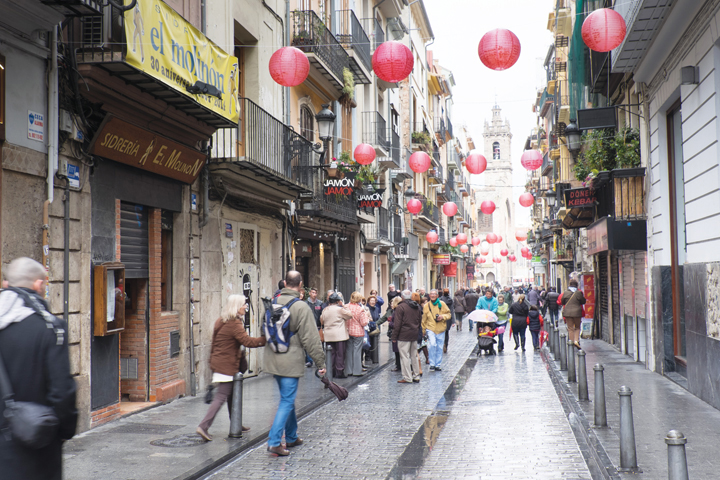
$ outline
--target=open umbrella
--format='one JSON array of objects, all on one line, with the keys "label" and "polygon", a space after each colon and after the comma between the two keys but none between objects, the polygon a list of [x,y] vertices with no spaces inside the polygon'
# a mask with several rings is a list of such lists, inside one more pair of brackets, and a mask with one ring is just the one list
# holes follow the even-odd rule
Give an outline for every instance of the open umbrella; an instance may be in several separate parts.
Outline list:
[{"label": "open umbrella", "polygon": [[479,325],[481,327],[489,326],[492,328],[496,328],[496,323],[498,319],[496,314],[488,310],[474,310],[468,315],[468,319]]}]

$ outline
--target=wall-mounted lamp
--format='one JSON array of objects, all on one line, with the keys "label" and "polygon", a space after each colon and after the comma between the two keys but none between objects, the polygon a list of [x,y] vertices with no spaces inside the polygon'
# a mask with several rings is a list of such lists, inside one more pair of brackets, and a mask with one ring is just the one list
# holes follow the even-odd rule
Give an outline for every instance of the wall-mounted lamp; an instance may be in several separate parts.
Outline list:
[{"label": "wall-mounted lamp", "polygon": [[699,84],[699,66],[686,66],[681,68],[681,85],[695,85]]}]

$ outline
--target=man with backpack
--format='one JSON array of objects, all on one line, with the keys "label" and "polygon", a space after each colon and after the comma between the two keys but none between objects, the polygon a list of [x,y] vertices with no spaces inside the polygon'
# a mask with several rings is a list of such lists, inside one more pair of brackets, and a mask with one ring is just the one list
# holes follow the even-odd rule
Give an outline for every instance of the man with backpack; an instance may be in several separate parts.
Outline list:
[{"label": "man with backpack", "polygon": [[[295,400],[298,388],[299,379],[305,375],[305,350],[319,369],[319,375],[325,375],[325,358],[313,311],[307,303],[299,300],[303,285],[301,273],[289,270],[285,279],[285,286],[274,301],[278,305],[283,306],[289,314],[286,318],[282,331],[268,328],[268,320],[266,315],[265,333],[268,340],[264,351],[264,371],[274,375],[280,394],[280,401],[274,421],[269,433],[268,451],[278,456],[288,456],[290,448],[302,445],[303,441],[297,435],[297,421],[295,409]],[[280,443],[284,432],[286,442],[285,447]]]},{"label": "man with backpack", "polygon": [[0,402],[0,477],[6,480],[60,480],[62,476],[62,443],[75,435],[77,418],[76,399],[76,385],[70,370],[67,328],[66,322],[51,315],[41,295],[45,292],[46,271],[43,265],[32,259],[24,257],[12,260],[5,272],[9,288],[0,291],[0,359],[7,383],[0,380],[0,398],[8,396],[16,402],[28,402],[43,406],[50,407],[57,421],[57,426],[52,433],[44,435],[31,445],[25,444],[13,436],[9,424],[5,418],[12,411],[4,400]]}]

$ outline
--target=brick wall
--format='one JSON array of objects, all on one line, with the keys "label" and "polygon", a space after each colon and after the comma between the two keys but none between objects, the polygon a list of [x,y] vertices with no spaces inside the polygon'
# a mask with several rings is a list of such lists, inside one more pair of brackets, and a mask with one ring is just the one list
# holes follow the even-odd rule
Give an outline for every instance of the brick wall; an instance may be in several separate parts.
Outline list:
[{"label": "brick wall", "polygon": [[147,401],[147,374],[146,333],[145,322],[147,303],[146,293],[147,281],[139,279],[127,279],[127,283],[133,282],[132,289],[137,292],[136,309],[126,312],[126,322],[125,329],[121,334],[120,358],[138,358],[138,380],[121,380],[121,395],[127,395],[130,401]]}]

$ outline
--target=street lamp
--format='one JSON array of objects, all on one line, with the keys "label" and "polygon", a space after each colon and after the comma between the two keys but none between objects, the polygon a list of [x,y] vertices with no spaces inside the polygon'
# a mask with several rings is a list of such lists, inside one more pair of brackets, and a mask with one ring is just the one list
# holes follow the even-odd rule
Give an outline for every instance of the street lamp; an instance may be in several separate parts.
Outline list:
[{"label": "street lamp", "polygon": [[405,198],[411,198],[415,197],[416,193],[411,187],[407,187],[409,188],[403,194]]},{"label": "street lamp", "polygon": [[549,218],[546,216],[543,221],[543,225],[542,226],[544,230],[549,230],[550,228]]},{"label": "street lamp", "polygon": [[[318,124],[318,135],[324,146],[323,153],[323,157],[328,151],[328,144],[332,137],[332,131],[336,116],[329,108],[329,104],[322,104],[322,109],[316,114],[315,118]],[[323,159],[321,158],[321,164],[323,163]]]},{"label": "street lamp", "polygon": [[571,119],[571,123],[566,126],[565,130],[566,144],[568,149],[574,157],[580,150],[582,145],[581,131],[578,129],[574,119]]}]

